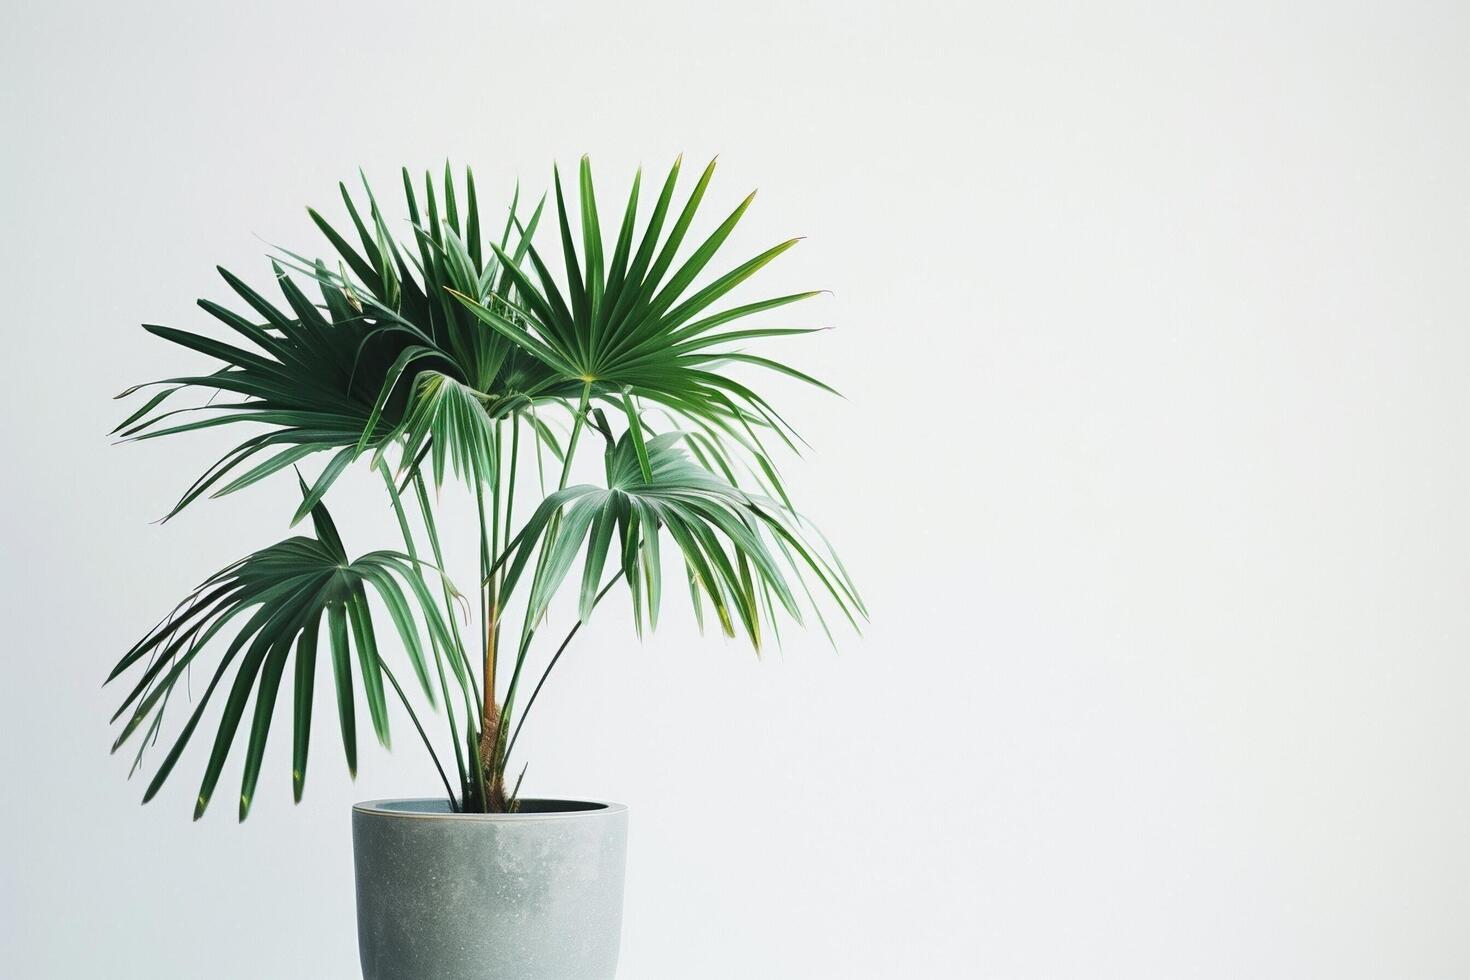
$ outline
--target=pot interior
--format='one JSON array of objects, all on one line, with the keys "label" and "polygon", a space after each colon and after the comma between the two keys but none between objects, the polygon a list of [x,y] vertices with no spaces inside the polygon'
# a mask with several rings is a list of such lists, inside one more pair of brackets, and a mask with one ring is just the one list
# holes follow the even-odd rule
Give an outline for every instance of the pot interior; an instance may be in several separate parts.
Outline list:
[{"label": "pot interior", "polygon": [[[607,804],[582,801],[551,799],[526,798],[519,801],[518,814],[549,814],[607,810]],[[391,812],[434,814],[448,814],[452,812],[446,799],[409,799],[379,802],[373,805],[376,810]],[[495,816],[512,816],[515,814],[498,814]]]}]

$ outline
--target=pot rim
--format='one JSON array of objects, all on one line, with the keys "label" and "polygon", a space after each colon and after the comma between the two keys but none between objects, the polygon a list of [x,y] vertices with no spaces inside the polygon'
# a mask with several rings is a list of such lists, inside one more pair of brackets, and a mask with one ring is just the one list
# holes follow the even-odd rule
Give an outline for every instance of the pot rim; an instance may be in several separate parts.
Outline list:
[{"label": "pot rim", "polygon": [[353,812],[371,816],[404,819],[419,819],[436,821],[507,822],[523,822],[543,820],[592,819],[626,813],[627,807],[622,804],[600,800],[549,798],[528,798],[546,802],[567,803],[581,805],[588,808],[556,812],[504,813],[493,814],[450,812],[429,812],[395,808],[395,804],[444,803],[444,797],[415,797],[411,798],[390,798],[358,802],[352,806]]}]

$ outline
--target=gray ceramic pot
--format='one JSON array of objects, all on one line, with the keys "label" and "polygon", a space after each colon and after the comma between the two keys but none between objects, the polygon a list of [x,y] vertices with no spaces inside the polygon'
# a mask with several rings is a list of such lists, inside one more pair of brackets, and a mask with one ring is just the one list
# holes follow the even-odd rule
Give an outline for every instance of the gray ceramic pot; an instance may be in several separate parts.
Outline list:
[{"label": "gray ceramic pot", "polygon": [[627,810],[619,804],[523,799],[520,813],[499,815],[453,814],[443,800],[408,799],[362,803],[352,809],[360,957],[364,980],[610,980],[615,976],[620,942],[626,850]]}]

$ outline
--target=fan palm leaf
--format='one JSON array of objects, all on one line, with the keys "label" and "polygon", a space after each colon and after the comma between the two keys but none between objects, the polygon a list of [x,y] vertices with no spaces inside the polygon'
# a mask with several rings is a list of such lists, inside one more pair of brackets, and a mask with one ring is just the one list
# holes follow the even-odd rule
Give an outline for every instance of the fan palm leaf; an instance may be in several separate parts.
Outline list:
[{"label": "fan palm leaf", "polygon": [[[272,303],[225,268],[218,271],[251,312],[244,315],[208,299],[198,305],[246,341],[246,347],[168,326],[144,325],[154,335],[224,363],[211,374],[172,378],[127,390],[120,398],[153,386],[162,387],[114,430],[122,439],[150,439],[241,422],[265,423],[269,431],[250,436],[213,464],[183,494],[166,519],[208,491],[220,496],[235,492],[321,451],[336,451],[293,519],[299,522],[352,461],[369,447],[379,453],[398,437],[409,434],[408,413],[432,372],[434,391],[467,389],[494,418],[522,410],[533,400],[574,395],[579,386],[549,370],[542,361],[483,324],[451,295],[456,292],[498,305],[497,288],[515,298],[515,286],[501,260],[522,261],[542,212],[539,204],[523,227],[517,216],[518,192],[499,246],[485,250],[472,172],[466,172],[467,199],[461,208],[449,169],[440,188],[425,176],[425,214],[405,170],[404,191],[416,252],[402,249],[391,234],[366,180],[366,217],[344,185],[338,189],[361,245],[355,247],[315,209],[308,212],[331,246],[339,269],[283,250],[283,262],[318,282],[322,303],[313,304],[279,263],[272,265],[285,303]],[[478,436],[484,425],[462,413],[458,427],[437,426],[436,462],[451,457],[467,464],[455,469],[473,479],[489,479],[494,470],[493,447]],[[173,396],[186,389],[210,390],[212,401],[176,410]]]},{"label": "fan palm leaf", "polygon": [[[153,383],[164,388],[113,431],[127,440],[144,440],[239,423],[264,423],[269,429],[246,438],[207,469],[182,495],[168,517],[213,488],[215,497],[240,490],[317,452],[338,451],[295,518],[302,518],[350,460],[366,432],[390,433],[407,403],[405,396],[384,400],[378,419],[372,416],[382,380],[405,348],[416,344],[414,332],[396,325],[386,328],[353,309],[342,292],[324,287],[322,307],[311,304],[293,281],[276,266],[279,285],[290,312],[271,303],[223,267],[219,274],[264,322],[239,314],[213,301],[201,300],[198,305],[251,344],[242,347],[196,333],[164,326],[144,325],[148,332],[224,363],[210,374],[176,377]],[[227,396],[198,406],[165,410],[172,396],[187,389],[200,389]],[[262,462],[256,457],[269,450],[274,453]]]},{"label": "fan palm leaf", "polygon": [[584,551],[578,601],[579,619],[587,619],[597,599],[608,559],[616,542],[619,566],[631,590],[640,624],[643,611],[656,623],[662,588],[661,531],[675,542],[697,595],[709,601],[726,635],[735,636],[738,624],[758,650],[763,640],[761,623],[774,612],[770,599],[800,623],[803,618],[802,604],[792,586],[796,582],[812,606],[817,603],[804,578],[813,576],[820,591],[850,618],[866,614],[860,595],[837,563],[811,542],[805,522],[772,499],[749,494],[695,462],[679,447],[686,437],[678,431],[654,435],[645,443],[630,430],[609,444],[605,453],[606,486],[576,485],[548,495],[505,551],[504,593],[516,588],[540,544],[547,542],[527,598],[533,620],[539,618]]},{"label": "fan palm leaf", "polygon": [[753,201],[752,193],[680,263],[675,263],[714,172],[711,161],[666,232],[681,163],[671,168],[635,248],[641,173],[634,179],[609,258],[604,259],[603,238],[589,160],[584,156],[579,168],[580,254],[559,172],[553,180],[565,278],[560,284],[533,243],[525,249],[536,278],[497,247],[496,251],[516,294],[488,301],[452,287],[453,294],[481,321],[567,379],[592,385],[592,395],[624,407],[623,395],[631,393],[660,404],[712,432],[746,436],[745,443],[765,458],[758,429],[774,431],[790,445],[794,434],[764,396],[715,369],[721,364],[740,363],[783,374],[831,391],[824,383],[777,360],[746,354],[729,346],[747,340],[809,333],[818,328],[762,327],[724,330],[730,323],[818,295],[811,291],[770,298],[701,317],[702,313],[798,242],[797,238],[778,243],[695,290],[694,286]]},{"label": "fan palm leaf", "polygon": [[[357,760],[356,709],[353,656],[375,734],[387,746],[389,729],[384,678],[393,676],[380,656],[368,598],[369,589],[379,596],[407,653],[413,671],[430,703],[435,702],[414,608],[434,638],[434,649],[453,650],[446,627],[424,585],[416,562],[401,553],[377,550],[350,561],[326,507],[318,502],[311,510],[316,536],[295,536],[253,553],[205,580],[171,615],[127,652],[108,677],[109,683],[132,670],[140,675],[112,719],[123,726],[112,747],[115,752],[140,730],[145,730],[137,761],[159,732],[168,702],[216,636],[234,629],[202,696],[148,786],[144,800],[149,801],[164,784],[232,666],[234,673],[195,806],[195,819],[205,813],[253,692],[255,699],[240,793],[239,817],[245,820],[254,794],[279,688],[294,647],[293,794],[299,802],[305,782],[319,634],[326,622],[344,750],[349,768],[355,775]],[[464,684],[464,666],[452,665]]]}]

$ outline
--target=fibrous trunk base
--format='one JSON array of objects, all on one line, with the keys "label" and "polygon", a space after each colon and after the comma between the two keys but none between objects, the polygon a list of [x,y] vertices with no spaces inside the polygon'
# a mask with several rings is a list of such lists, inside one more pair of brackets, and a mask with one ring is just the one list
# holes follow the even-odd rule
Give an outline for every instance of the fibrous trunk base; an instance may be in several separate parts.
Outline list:
[{"label": "fibrous trunk base", "polygon": [[479,757],[482,767],[485,789],[485,813],[504,813],[509,811],[509,801],[506,795],[502,768],[498,763],[498,742],[500,731],[500,712],[492,705],[482,720],[482,733],[479,745]]}]

